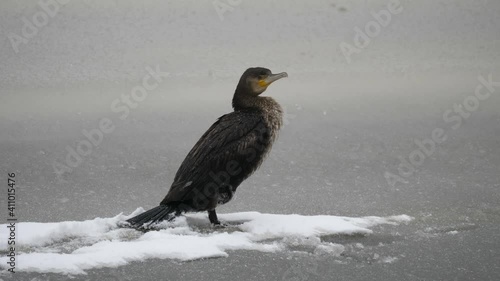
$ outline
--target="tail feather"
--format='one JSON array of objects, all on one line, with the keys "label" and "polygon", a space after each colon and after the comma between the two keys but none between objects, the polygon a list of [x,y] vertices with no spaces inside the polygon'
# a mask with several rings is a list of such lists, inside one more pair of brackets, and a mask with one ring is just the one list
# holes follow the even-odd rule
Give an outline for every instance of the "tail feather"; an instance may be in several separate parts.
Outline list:
[{"label": "tail feather", "polygon": [[180,213],[175,206],[167,205],[160,205],[145,212],[127,220],[128,223],[133,227],[139,229],[146,229],[153,224],[166,220],[169,221],[173,219],[180,214]]}]

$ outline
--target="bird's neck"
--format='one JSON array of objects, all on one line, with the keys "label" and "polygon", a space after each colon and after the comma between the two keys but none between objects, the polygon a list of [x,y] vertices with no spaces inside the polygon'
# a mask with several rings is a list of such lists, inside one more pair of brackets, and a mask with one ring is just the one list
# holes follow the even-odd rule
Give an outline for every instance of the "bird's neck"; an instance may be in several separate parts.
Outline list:
[{"label": "bird's neck", "polygon": [[274,110],[277,106],[279,109],[279,105],[273,98],[269,97],[254,96],[236,91],[233,97],[232,104],[235,111],[253,110],[264,111]]},{"label": "bird's neck", "polygon": [[232,104],[233,107],[235,111],[242,110],[260,110],[265,109],[265,100],[263,97],[253,96],[242,94],[236,92],[233,97]]},{"label": "bird's neck", "polygon": [[264,119],[276,129],[279,129],[282,123],[282,118],[283,112],[281,107],[273,98],[269,97],[254,96],[242,94],[238,94],[238,92],[236,92],[233,98],[232,104],[235,111],[254,111],[259,112],[263,115]]}]

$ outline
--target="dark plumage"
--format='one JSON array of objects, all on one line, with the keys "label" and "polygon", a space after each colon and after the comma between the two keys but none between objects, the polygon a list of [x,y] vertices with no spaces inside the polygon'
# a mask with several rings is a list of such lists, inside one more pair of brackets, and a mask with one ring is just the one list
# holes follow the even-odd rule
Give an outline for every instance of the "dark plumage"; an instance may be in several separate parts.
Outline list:
[{"label": "dark plumage", "polygon": [[282,110],[279,104],[270,97],[258,96],[265,91],[269,85],[280,78],[287,77],[286,73],[273,74],[266,68],[257,67],[247,69],[240,78],[232,100],[234,111],[220,117],[204,134],[187,155],[176,174],[174,181],[168,193],[158,206],[128,220],[133,227],[140,228],[146,228],[153,223],[171,219],[185,212],[208,211],[210,222],[214,224],[220,224],[215,211],[216,206],[229,202],[232,198],[237,187],[258,168],[269,151],[282,123]]}]

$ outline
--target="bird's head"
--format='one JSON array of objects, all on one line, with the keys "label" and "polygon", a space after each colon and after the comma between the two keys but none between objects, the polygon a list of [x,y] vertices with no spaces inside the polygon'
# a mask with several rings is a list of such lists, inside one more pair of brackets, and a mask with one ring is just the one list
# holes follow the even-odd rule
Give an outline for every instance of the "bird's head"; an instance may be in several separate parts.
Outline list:
[{"label": "bird's head", "polygon": [[255,96],[257,96],[264,92],[270,84],[280,79],[288,76],[286,72],[279,73],[274,75],[269,69],[261,67],[254,67],[246,70],[241,77],[237,88],[243,92]]}]

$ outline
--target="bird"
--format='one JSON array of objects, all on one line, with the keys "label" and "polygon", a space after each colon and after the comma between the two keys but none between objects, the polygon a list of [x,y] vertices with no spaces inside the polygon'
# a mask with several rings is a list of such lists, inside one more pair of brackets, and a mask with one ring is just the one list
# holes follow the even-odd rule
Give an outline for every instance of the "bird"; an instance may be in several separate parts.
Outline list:
[{"label": "bird", "polygon": [[289,75],[285,72],[274,74],[267,68],[259,67],[252,67],[244,71],[236,87],[232,100],[233,111],[220,117],[216,121],[202,136],[187,155],[176,173],[172,184],[167,194],[157,207],[153,208],[127,220],[128,226],[138,229],[147,229],[152,228],[160,222],[165,220],[170,221],[186,212],[208,212],[208,217],[211,224],[217,226],[223,226],[217,216],[216,207],[227,203],[232,199],[238,186],[258,169],[269,152],[283,123],[283,111],[280,105],[272,97],[260,95],[274,82]]}]

